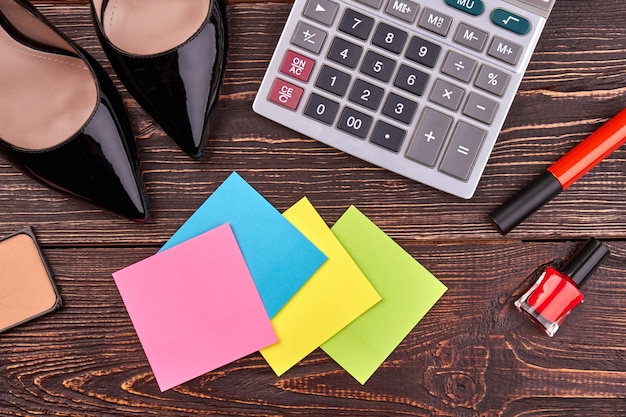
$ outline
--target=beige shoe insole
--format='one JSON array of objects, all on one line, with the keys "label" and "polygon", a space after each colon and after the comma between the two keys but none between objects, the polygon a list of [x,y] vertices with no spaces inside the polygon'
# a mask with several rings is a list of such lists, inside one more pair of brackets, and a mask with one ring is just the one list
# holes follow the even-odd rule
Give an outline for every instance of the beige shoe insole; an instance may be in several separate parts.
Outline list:
[{"label": "beige shoe insole", "polygon": [[[87,121],[96,107],[98,94],[96,84],[91,72],[81,59],[39,51],[25,46],[14,39],[0,27],[0,138],[18,147],[33,150],[42,150],[59,144],[75,134]],[[57,36],[59,44],[65,42]],[[71,47],[65,43],[66,50]]]},{"label": "beige shoe insole", "polygon": [[149,55],[165,52],[182,44],[194,35],[201,27],[208,15],[211,0],[110,0],[104,12],[104,17],[100,16],[103,0],[93,0],[94,6],[102,25],[105,34],[110,42],[119,49],[128,53],[139,55]]}]

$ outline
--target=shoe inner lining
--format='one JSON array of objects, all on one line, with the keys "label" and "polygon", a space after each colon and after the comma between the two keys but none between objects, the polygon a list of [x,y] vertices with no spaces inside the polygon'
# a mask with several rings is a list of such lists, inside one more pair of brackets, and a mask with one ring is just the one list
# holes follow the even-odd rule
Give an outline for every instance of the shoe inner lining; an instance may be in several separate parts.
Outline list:
[{"label": "shoe inner lining", "polygon": [[[17,147],[32,150],[42,150],[58,145],[74,135],[84,126],[96,107],[98,94],[95,81],[90,70],[80,58],[39,51],[23,45],[12,38],[4,29],[0,27],[0,93],[0,138]],[[64,42],[60,37],[58,42]]]},{"label": "shoe inner lining", "polygon": [[168,51],[182,44],[192,37],[202,26],[208,15],[211,0],[110,0],[104,12],[104,16],[100,16],[103,0],[93,0],[94,6],[102,25],[105,35],[112,44],[121,50],[136,55],[152,55]]}]

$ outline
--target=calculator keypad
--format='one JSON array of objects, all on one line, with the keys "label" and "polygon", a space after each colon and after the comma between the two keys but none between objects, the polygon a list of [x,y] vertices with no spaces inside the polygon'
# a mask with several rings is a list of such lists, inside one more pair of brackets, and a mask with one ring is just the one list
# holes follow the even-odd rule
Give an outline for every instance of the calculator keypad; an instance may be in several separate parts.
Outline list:
[{"label": "calculator keypad", "polygon": [[[255,102],[255,111],[324,142],[421,182],[465,198],[471,198],[546,19],[511,5],[502,6],[499,0],[330,0],[295,0],[294,8]],[[291,114],[268,108],[265,102],[278,106]]]}]

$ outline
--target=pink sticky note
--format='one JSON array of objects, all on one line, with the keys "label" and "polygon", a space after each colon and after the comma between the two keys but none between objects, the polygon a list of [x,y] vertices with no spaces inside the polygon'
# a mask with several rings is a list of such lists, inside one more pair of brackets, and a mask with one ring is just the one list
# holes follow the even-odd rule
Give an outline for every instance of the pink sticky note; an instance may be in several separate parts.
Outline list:
[{"label": "pink sticky note", "polygon": [[147,357],[161,391],[166,390],[277,342],[277,338],[230,226],[225,224],[112,274]]}]

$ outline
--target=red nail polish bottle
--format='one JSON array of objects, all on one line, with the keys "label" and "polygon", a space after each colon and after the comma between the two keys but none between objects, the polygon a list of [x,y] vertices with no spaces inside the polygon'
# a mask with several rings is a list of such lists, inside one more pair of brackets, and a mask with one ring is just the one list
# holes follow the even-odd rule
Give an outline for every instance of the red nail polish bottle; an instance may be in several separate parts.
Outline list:
[{"label": "red nail polish bottle", "polygon": [[600,264],[609,254],[608,248],[596,239],[591,238],[571,259],[561,272],[549,266],[531,288],[515,302],[515,306],[550,336],[554,336],[564,320],[574,308],[584,301],[584,296],[580,289],[586,280],[593,274]]}]

